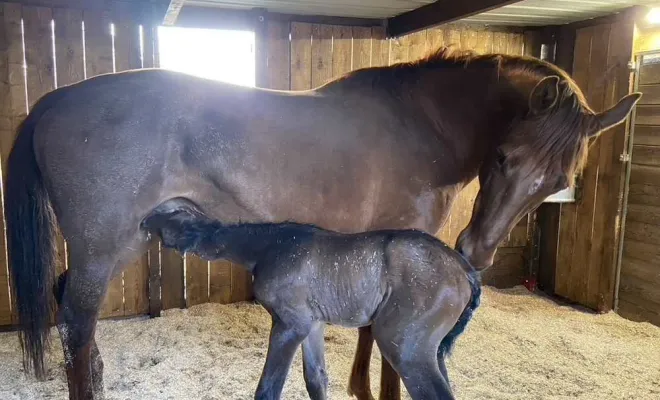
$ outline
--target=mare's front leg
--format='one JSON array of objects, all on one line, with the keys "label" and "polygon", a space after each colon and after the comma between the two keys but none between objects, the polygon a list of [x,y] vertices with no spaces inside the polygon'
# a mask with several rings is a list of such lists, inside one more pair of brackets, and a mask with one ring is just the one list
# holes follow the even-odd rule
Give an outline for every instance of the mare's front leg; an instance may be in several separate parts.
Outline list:
[{"label": "mare's front leg", "polygon": [[359,334],[358,341],[347,392],[349,396],[354,396],[359,400],[374,400],[371,392],[370,381],[370,364],[374,340],[371,331],[371,326],[365,326],[358,329]]},{"label": "mare's front leg", "polygon": [[316,322],[303,342],[302,346],[303,352],[303,369],[306,386],[309,395],[312,400],[325,400],[327,396],[328,379],[325,365],[324,350],[324,324],[321,322]]},{"label": "mare's front leg", "polygon": [[273,321],[270,336],[269,346],[264,367],[255,395],[255,400],[276,400],[280,399],[283,387],[297,349],[303,341],[310,331],[310,325],[301,323],[297,324],[289,323],[285,323],[273,313],[272,316]]}]

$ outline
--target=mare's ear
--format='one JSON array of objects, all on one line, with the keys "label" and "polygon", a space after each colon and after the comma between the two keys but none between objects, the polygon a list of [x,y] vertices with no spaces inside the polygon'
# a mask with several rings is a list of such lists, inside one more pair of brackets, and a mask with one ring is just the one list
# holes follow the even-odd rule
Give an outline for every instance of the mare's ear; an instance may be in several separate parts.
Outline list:
[{"label": "mare's ear", "polygon": [[588,137],[594,137],[599,135],[602,131],[624,122],[632,110],[632,109],[640,99],[642,97],[642,93],[636,92],[623,97],[618,103],[609,109],[597,114],[594,116],[595,122],[587,134]]},{"label": "mare's ear", "polygon": [[530,112],[535,115],[543,114],[549,110],[557,103],[559,95],[559,76],[548,76],[538,82],[531,92],[528,100],[528,104]]}]

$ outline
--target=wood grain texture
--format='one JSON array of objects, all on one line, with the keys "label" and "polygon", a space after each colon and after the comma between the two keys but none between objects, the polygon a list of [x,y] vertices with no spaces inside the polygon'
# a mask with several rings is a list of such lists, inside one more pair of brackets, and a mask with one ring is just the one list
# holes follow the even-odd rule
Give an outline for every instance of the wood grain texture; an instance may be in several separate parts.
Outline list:
[{"label": "wood grain texture", "polygon": [[352,70],[355,70],[372,66],[371,65],[371,28],[363,27],[352,27],[352,38],[353,42],[352,49]]},{"label": "wood grain texture", "polygon": [[291,90],[307,90],[312,88],[312,24],[295,22],[291,24]]},{"label": "wood grain texture", "polygon": [[522,284],[525,277],[525,273],[524,248],[499,248],[495,257],[493,266],[484,271],[482,279],[484,284],[500,288],[507,288]]},{"label": "wood grain texture", "polygon": [[316,88],[328,82],[332,79],[332,65],[333,49],[332,26],[316,24],[312,26],[312,69],[311,74],[312,84],[312,88]]},{"label": "wood grain texture", "polygon": [[[660,146],[660,126],[651,126],[635,125],[634,141],[635,145],[639,145]],[[633,151],[633,163],[635,156]]]},{"label": "wood grain texture", "polygon": [[389,41],[385,37],[385,29],[381,27],[373,27],[372,30],[372,55],[371,60],[372,66],[385,66],[389,65],[390,53],[390,45]]},{"label": "wood grain texture", "polygon": [[352,29],[348,26],[335,26],[333,28],[333,59],[332,64],[333,68],[332,73],[334,79],[342,76],[352,70]]},{"label": "wood grain texture", "polygon": [[172,308],[185,308],[184,289],[184,261],[180,254],[174,250],[161,247],[160,251],[161,269],[161,299],[162,309],[165,310]]},{"label": "wood grain texture", "polygon": [[231,293],[232,287],[231,276],[232,266],[231,262],[224,260],[219,260],[210,263],[209,276],[209,301],[212,302],[225,304],[231,302],[232,298]]},{"label": "wood grain texture", "polygon": [[[0,18],[0,156],[2,164],[2,173],[6,175],[6,161],[15,137],[16,128],[26,113],[25,80],[22,64],[23,60],[21,24],[21,6],[18,4],[0,3],[0,10],[2,14]],[[10,280],[7,261],[4,250],[0,255],[0,326],[8,325],[17,322],[16,316],[12,309],[10,298]],[[4,249],[6,245],[4,230],[4,219],[0,219],[0,226],[3,232],[0,236],[0,243]]]},{"label": "wood grain texture", "polygon": [[[560,247],[558,260],[555,291],[558,295],[572,300],[579,301],[576,297],[580,295],[575,292],[576,286],[574,282],[575,276],[582,276],[578,268],[585,266],[588,252],[587,246],[591,238],[591,232],[579,229],[585,219],[591,221],[593,217],[593,206],[595,191],[597,152],[593,151],[589,153],[587,165],[582,173],[585,183],[584,191],[585,195],[580,205],[575,203],[562,205],[560,232]],[[580,29],[576,34],[575,53],[581,55],[575,58],[573,68],[573,77],[584,93],[588,96],[589,90],[592,47],[593,27]],[[582,259],[582,264],[576,263],[575,259]],[[577,287],[583,286],[585,282],[581,280]]]},{"label": "wood grain texture", "polygon": [[187,254],[185,259],[186,281],[186,305],[187,307],[208,302],[209,298],[208,286],[209,282],[209,266],[208,262],[195,255]]},{"label": "wood grain texture", "polygon": [[289,22],[272,21],[268,21],[267,32],[267,72],[268,88],[280,90],[290,90],[290,72],[291,64],[290,60],[291,44],[289,40],[290,26]]}]

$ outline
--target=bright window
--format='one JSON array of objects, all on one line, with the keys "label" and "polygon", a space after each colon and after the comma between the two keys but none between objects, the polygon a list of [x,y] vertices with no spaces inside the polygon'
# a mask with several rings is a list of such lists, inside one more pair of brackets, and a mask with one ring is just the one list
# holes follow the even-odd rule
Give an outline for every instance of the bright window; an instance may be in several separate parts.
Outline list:
[{"label": "bright window", "polygon": [[250,87],[255,86],[255,73],[254,32],[248,31],[242,31],[170,27],[160,26],[158,30],[160,67],[207,78]]}]

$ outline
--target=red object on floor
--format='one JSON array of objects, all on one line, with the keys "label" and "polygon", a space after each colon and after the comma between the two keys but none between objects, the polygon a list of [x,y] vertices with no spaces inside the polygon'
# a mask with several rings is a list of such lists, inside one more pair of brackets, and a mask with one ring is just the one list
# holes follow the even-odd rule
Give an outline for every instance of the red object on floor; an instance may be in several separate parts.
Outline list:
[{"label": "red object on floor", "polygon": [[527,278],[529,279],[525,279],[524,285],[529,291],[534,292],[537,286],[537,283],[536,278]]}]

